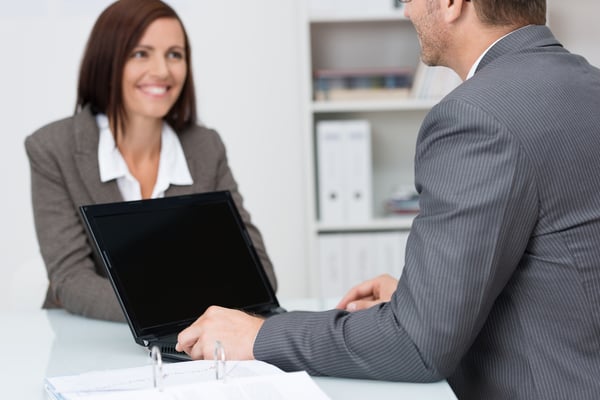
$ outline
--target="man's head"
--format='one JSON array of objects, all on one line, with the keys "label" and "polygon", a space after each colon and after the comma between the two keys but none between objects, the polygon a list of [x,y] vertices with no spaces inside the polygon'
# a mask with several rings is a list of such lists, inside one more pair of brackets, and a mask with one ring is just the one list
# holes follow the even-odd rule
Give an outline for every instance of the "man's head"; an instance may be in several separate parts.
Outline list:
[{"label": "man's head", "polygon": [[405,14],[413,22],[421,44],[421,57],[424,64],[447,66],[453,69],[460,75],[464,77],[470,66],[481,53],[493,42],[507,33],[524,26],[532,24],[538,25],[545,24],[546,14],[546,0],[408,0],[405,9]]}]

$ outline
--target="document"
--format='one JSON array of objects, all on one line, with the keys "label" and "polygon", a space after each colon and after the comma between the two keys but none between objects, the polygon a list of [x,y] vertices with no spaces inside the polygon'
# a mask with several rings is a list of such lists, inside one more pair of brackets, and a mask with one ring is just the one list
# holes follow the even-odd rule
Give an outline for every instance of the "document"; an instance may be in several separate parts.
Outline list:
[{"label": "document", "polygon": [[316,384],[306,372],[285,373],[276,367],[260,361],[228,361],[226,365],[224,379],[215,380],[215,361],[201,360],[162,365],[161,387],[155,387],[154,365],[140,367],[89,372],[71,376],[45,378],[45,388],[49,398],[57,400],[75,400],[84,399],[88,400],[169,399],[177,400],[206,398],[219,400],[248,399],[299,400],[308,398],[318,400],[330,399]]}]

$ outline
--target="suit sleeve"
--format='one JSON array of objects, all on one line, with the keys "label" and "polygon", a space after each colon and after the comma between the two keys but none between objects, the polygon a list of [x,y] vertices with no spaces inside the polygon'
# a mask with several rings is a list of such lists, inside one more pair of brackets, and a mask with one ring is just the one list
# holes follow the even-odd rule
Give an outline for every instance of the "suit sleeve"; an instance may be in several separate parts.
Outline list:
[{"label": "suit sleeve", "polygon": [[63,148],[64,154],[59,150],[56,143],[52,143],[38,134],[26,139],[25,145],[30,164],[31,177],[32,202],[36,231],[41,253],[46,267],[50,284],[46,306],[61,307],[72,313],[98,319],[124,321],[124,316],[117,299],[108,279],[98,274],[93,257],[93,251],[88,242],[83,224],[79,216],[77,206],[69,193],[59,158],[71,156]]},{"label": "suit sleeve", "polygon": [[217,133],[213,131],[216,139],[216,145],[222,155],[218,160],[217,173],[217,179],[216,190],[228,190],[230,191],[248,231],[249,235],[263,266],[267,276],[275,292],[277,289],[277,281],[273,265],[267,253],[263,238],[259,230],[254,224],[248,211],[244,208],[243,199],[238,189],[237,183],[229,166],[225,146]]},{"label": "suit sleeve", "polygon": [[427,382],[447,378],[455,369],[483,326],[495,300],[517,267],[537,218],[537,193],[533,171],[522,151],[514,132],[507,132],[503,126],[475,106],[455,101],[444,101],[434,108],[425,119],[418,139],[415,163],[415,182],[420,195],[420,213],[414,222],[408,239],[404,271],[391,301],[353,314],[338,310],[316,313],[298,312],[279,315],[266,320],[256,338],[254,352],[255,358],[273,363],[286,370],[307,370],[310,374],[398,381]]}]

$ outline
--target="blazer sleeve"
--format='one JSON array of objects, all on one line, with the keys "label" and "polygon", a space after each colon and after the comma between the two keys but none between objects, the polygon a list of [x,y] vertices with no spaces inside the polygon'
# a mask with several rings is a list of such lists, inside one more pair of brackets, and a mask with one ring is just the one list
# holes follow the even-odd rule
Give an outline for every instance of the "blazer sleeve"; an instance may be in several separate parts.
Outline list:
[{"label": "blazer sleeve", "polygon": [[46,267],[49,280],[49,288],[45,307],[61,307],[72,313],[87,317],[107,320],[124,321],[124,315],[108,279],[97,272],[93,256],[93,251],[88,242],[86,232],[78,212],[78,206],[69,191],[65,176],[74,176],[64,168],[75,167],[64,160],[72,158],[70,147],[67,143],[63,148],[50,137],[51,132],[41,131],[25,139],[25,145],[30,164],[32,201],[35,226],[41,253]]},{"label": "blazer sleeve", "polygon": [[228,190],[230,191],[247,229],[250,237],[263,266],[266,274],[275,292],[277,289],[277,280],[273,265],[267,253],[266,247],[260,231],[254,224],[249,213],[245,208],[243,202],[243,198],[239,191],[237,183],[229,165],[225,146],[218,134],[214,131],[211,131],[214,133],[215,145],[218,149],[218,153],[221,154],[218,161],[216,177],[216,190]]},{"label": "blazer sleeve", "polygon": [[443,101],[427,115],[419,135],[415,161],[416,186],[420,194],[420,214],[414,221],[407,244],[404,272],[389,303],[383,303],[366,310],[351,313],[335,310],[317,313],[297,312],[271,317],[265,321],[255,340],[254,355],[258,359],[273,363],[286,370],[307,370],[310,374],[403,381],[424,382],[445,379],[454,371],[482,328],[496,299],[517,267],[537,219],[538,205],[534,174],[514,135],[478,107],[457,101]]}]

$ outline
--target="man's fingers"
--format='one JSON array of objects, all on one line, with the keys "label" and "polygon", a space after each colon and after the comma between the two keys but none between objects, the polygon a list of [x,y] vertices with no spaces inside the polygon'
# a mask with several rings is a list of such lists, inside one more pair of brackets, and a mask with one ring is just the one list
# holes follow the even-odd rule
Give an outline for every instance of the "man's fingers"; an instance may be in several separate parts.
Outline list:
[{"label": "man's fingers", "polygon": [[374,289],[373,284],[373,280],[369,280],[355,286],[349,290],[345,296],[341,299],[336,308],[341,309],[347,309],[348,304],[353,301],[366,299],[373,298],[373,293]]},{"label": "man's fingers", "polygon": [[349,303],[347,307],[346,308],[347,311],[352,311],[350,312],[356,311],[363,310],[371,307],[382,302],[382,300],[376,300],[370,299],[372,300],[359,300]]},{"label": "man's fingers", "polygon": [[193,325],[192,325],[179,333],[177,338],[176,351],[184,351],[189,354],[189,351],[194,345],[197,341],[198,334],[194,332],[197,328]]}]

